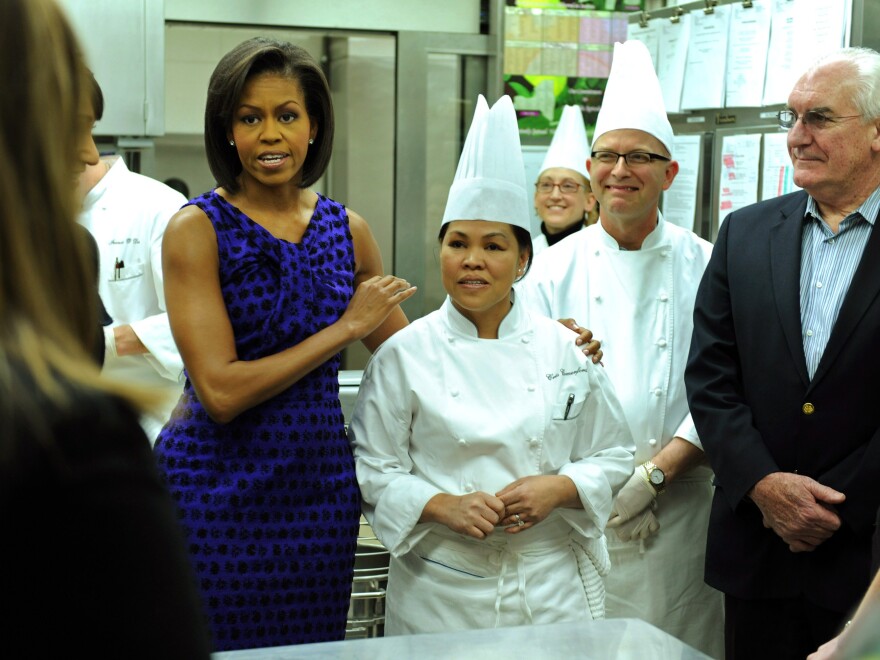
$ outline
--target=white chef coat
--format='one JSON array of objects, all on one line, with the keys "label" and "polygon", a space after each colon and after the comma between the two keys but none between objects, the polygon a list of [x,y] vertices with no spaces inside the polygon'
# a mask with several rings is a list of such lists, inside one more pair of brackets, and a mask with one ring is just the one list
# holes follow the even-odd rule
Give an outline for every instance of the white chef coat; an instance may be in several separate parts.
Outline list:
[{"label": "white chef coat", "polygon": [[532,251],[535,256],[547,249],[549,245],[547,238],[540,230],[538,234],[532,237]]},{"label": "white chef coat", "polygon": [[548,242],[546,236],[542,233],[540,233],[532,237],[532,250],[534,256],[545,250],[549,247]]},{"label": "white chef coat", "polygon": [[[683,376],[693,327],[692,313],[697,289],[713,246],[692,232],[666,222],[660,217],[654,231],[647,236],[640,250],[624,251],[598,222],[551,247],[537,257],[526,279],[516,286],[521,302],[554,318],[573,318],[602,342],[603,361],[625,411],[636,446],[635,464],[649,460],[676,435],[702,449],[688,407]],[[643,619],[716,658],[723,653],[722,595],[703,583],[706,535],[712,495],[712,473],[707,464],[698,465],[669,485],[657,501],[660,532],[644,542],[621,542],[612,531],[607,538],[613,568],[606,581],[608,617],[635,617]]]},{"label": "white chef coat", "polygon": [[96,239],[100,255],[99,294],[115,326],[129,324],[148,350],[148,354],[120,357],[105,354],[104,372],[113,378],[158,388],[167,393],[162,408],[154,414],[142,416],[141,423],[150,441],[154,441],[182,392],[183,380],[183,364],[172,336],[165,307],[161,255],[161,243],[168,221],[187,201],[183,195],[158,181],[129,171],[121,158],[117,158],[104,176],[86,195],[79,221]]},{"label": "white chef coat", "polygon": [[[478,339],[475,327],[447,300],[441,309],[412,323],[385,342],[367,364],[349,431],[353,443],[365,517],[392,555],[386,599],[386,634],[489,627],[602,617],[605,594],[600,575],[608,568],[603,533],[614,495],[632,471],[632,443],[622,410],[604,370],[590,362],[574,344],[575,335],[557,322],[528,312],[516,303],[500,326],[498,340]],[[463,494],[479,491],[494,494],[520,477],[545,474],[569,475],[576,487],[584,509],[559,508],[535,527],[512,536],[499,529],[482,541],[454,533],[441,524],[418,522],[426,504],[436,493]]]}]

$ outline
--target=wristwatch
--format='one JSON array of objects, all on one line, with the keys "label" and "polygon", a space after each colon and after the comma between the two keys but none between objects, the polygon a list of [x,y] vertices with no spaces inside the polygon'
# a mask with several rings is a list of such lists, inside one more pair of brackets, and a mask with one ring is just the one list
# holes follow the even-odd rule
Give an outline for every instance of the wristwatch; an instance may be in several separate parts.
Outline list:
[{"label": "wristwatch", "polygon": [[664,492],[666,484],[666,477],[663,470],[650,461],[647,461],[641,465],[645,470],[649,482],[653,487],[658,495]]}]

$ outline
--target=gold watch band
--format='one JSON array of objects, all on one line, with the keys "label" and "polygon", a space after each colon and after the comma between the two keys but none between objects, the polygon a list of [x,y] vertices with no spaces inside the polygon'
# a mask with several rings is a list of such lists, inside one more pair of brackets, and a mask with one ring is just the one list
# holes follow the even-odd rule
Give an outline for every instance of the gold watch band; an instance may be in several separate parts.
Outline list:
[{"label": "gold watch band", "polygon": [[650,462],[646,462],[637,466],[637,470],[644,481],[653,488],[653,485],[650,480],[650,473],[648,465],[654,465]]},{"label": "gold watch band", "polygon": [[[647,460],[641,466],[644,471],[644,476],[649,484],[658,496],[665,491],[665,475],[664,471],[651,461]],[[664,475],[664,483],[659,487],[651,481],[650,477],[652,472],[657,470]]]}]

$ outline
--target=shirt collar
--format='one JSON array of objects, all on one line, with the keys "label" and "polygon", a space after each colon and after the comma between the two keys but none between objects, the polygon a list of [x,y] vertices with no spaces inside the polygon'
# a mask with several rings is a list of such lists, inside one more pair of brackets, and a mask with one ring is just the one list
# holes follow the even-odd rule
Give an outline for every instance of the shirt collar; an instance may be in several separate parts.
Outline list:
[{"label": "shirt collar", "polygon": [[82,210],[89,210],[93,208],[109,188],[113,187],[113,181],[127,171],[127,168],[122,157],[116,156],[107,161],[107,171],[102,177],[86,194],[83,200],[82,206]]},{"label": "shirt collar", "polygon": [[[665,222],[659,209],[658,208],[656,226],[644,239],[640,250],[646,250],[657,247],[662,242],[666,235],[665,228]],[[600,235],[604,244],[608,247],[626,252],[625,248],[621,248],[616,240],[602,228],[601,221],[596,223],[599,228]]]},{"label": "shirt collar", "polygon": [[[860,206],[847,216],[848,218],[857,213],[871,225],[874,225],[880,210],[880,187],[877,187]],[[812,219],[820,220],[822,216],[819,210],[818,205],[813,197],[809,194],[804,219],[805,221]]]},{"label": "shirt collar", "polygon": [[546,223],[542,222],[541,225],[541,232],[545,237],[549,246],[554,245],[569,236],[584,228],[583,220],[574,224],[555,234],[549,234],[546,227]]},{"label": "shirt collar", "polygon": [[[527,312],[523,304],[517,304],[515,298],[517,293],[513,289],[510,296],[513,303],[509,312],[501,322],[498,333],[498,339],[503,339],[522,334],[528,327],[525,321],[527,317]],[[451,296],[447,296],[442,308],[447,320],[447,324],[453,334],[474,339],[478,339],[476,326],[459,312],[452,302]]]}]

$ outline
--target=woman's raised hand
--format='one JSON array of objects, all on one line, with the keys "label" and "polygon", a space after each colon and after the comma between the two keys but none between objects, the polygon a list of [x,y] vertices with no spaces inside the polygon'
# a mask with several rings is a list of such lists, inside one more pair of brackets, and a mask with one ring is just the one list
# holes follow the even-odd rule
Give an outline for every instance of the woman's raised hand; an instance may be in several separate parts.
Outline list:
[{"label": "woman's raised hand", "polygon": [[389,275],[371,277],[359,284],[346,310],[339,321],[349,324],[356,339],[362,339],[375,330],[388,316],[395,307],[412,296],[418,290],[404,279]]}]

